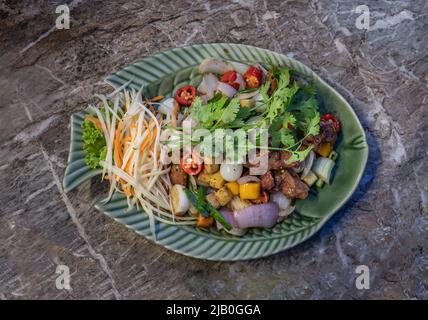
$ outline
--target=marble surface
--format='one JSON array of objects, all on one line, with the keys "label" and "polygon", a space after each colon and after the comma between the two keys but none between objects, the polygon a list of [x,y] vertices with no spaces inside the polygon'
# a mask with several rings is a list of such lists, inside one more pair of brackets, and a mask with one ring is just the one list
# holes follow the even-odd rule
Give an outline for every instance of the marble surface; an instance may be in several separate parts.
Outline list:
[{"label": "marble surface", "polygon": [[[406,1],[273,1],[148,1],[22,1],[2,0],[0,7],[0,299],[131,299],[175,298],[192,299],[266,299],[375,299],[428,299],[428,167],[427,162],[428,116],[428,2],[424,0]],[[206,262],[178,255],[148,241],[96,211],[92,205],[104,193],[95,181],[89,182],[69,194],[63,194],[61,183],[68,154],[70,114],[85,108],[94,93],[111,90],[102,82],[106,76],[139,58],[179,46],[210,42],[229,42],[250,44],[284,53],[307,64],[348,99],[363,123],[370,147],[370,155],[366,172],[354,197],[317,235],[295,248],[268,258],[248,262],[226,263]],[[55,7],[68,2],[71,15],[71,29],[59,31],[55,26]],[[56,267],[61,264],[67,265],[71,273],[71,290],[56,289]],[[355,24],[358,15],[354,10],[358,4],[367,4],[370,10],[370,30],[359,30]],[[358,290],[355,285],[357,265],[368,265],[370,272],[370,290]]]}]

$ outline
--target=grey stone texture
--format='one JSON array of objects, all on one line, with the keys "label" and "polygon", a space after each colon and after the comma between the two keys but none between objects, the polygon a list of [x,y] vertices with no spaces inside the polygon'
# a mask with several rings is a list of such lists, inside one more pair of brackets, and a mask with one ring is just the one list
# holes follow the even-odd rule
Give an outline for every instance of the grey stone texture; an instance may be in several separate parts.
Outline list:
[{"label": "grey stone texture", "polygon": [[[356,26],[358,0],[282,1],[237,0],[231,1],[114,1],[80,0],[22,1],[2,0],[0,7],[0,299],[344,299],[428,299],[428,167],[427,162],[428,118],[428,2],[424,0],[406,1],[363,1],[370,8],[370,30],[359,30]],[[220,263],[203,261],[176,254],[150,242],[95,210],[94,203],[106,192],[96,179],[67,194],[60,189],[68,154],[70,115],[92,102],[94,93],[107,93],[111,89],[102,81],[106,76],[138,59],[179,46],[215,42],[245,43],[283,53],[308,65],[342,94],[354,108],[364,127],[370,148],[369,162],[360,186],[351,200],[317,235],[295,248],[267,258],[246,262]],[[56,7],[65,3],[70,7],[71,27],[68,31],[55,29]],[[55,288],[56,268],[60,263],[69,266],[71,274],[71,291]],[[370,268],[370,290],[358,290],[355,286],[355,267],[363,264]]]}]

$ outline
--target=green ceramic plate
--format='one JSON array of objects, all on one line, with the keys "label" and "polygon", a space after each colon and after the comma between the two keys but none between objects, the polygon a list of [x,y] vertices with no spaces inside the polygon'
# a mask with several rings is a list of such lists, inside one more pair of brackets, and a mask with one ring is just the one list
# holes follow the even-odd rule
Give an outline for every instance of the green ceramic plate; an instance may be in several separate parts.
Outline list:
[{"label": "green ceramic plate", "polygon": [[[116,88],[128,82],[129,87],[137,89],[144,85],[148,95],[161,95],[170,96],[180,86],[190,83],[196,85],[202,77],[197,72],[197,66],[206,57],[216,57],[250,64],[255,62],[266,63],[273,63],[280,66],[289,66],[316,86],[322,111],[333,113],[342,121],[342,133],[335,148],[339,155],[332,182],[317,193],[311,193],[306,200],[297,202],[297,209],[288,219],[271,229],[252,229],[243,237],[236,237],[214,230],[205,231],[194,227],[180,226],[173,226],[157,222],[156,229],[157,238],[155,240],[150,232],[148,216],[142,211],[128,210],[125,198],[117,193],[109,203],[101,201],[95,206],[101,211],[151,240],[178,253],[202,259],[226,261],[252,259],[267,256],[285,250],[302,242],[316,233],[335,212],[344,205],[356,188],[363,174],[368,155],[368,149],[363,128],[351,107],[345,99],[307,67],[301,63],[278,53],[250,46],[235,44],[203,44],[166,51],[139,61],[109,76],[105,81]],[[100,173],[89,169],[84,162],[81,124],[87,111],[83,111],[72,116],[71,121],[71,141],[69,159],[63,183],[65,192],[69,191],[88,179]]]}]

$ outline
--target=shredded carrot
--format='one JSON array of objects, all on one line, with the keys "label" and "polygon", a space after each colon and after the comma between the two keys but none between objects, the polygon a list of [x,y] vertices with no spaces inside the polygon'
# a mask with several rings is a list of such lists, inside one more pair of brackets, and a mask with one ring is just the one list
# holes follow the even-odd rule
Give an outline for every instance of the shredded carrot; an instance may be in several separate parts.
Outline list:
[{"label": "shredded carrot", "polygon": [[151,133],[149,132],[148,136],[145,138],[142,144],[140,151],[140,156],[142,153],[147,147],[150,141],[151,137]]},{"label": "shredded carrot", "polygon": [[116,131],[114,142],[114,160],[115,164],[117,167],[121,167],[122,165],[122,159],[123,155],[122,154],[122,150],[120,142],[121,131],[122,129],[122,125],[120,122]]},{"label": "shredded carrot", "polygon": [[123,191],[126,196],[130,197],[134,195],[133,189],[130,187],[126,188],[123,190]]},{"label": "shredded carrot", "polygon": [[135,154],[134,152],[128,161],[125,167],[125,172],[126,172],[130,175],[132,175],[131,168],[132,170],[131,165],[132,164],[134,157],[135,159]]},{"label": "shredded carrot", "polygon": [[156,96],[149,101],[154,102],[156,102],[161,100],[165,97],[161,95],[157,95],[159,96]]},{"label": "shredded carrot", "polygon": [[145,149],[147,145],[144,145],[146,141],[148,141],[150,139],[151,133],[151,123],[152,119],[149,124],[146,120],[144,120],[144,124],[147,128],[148,133],[143,143],[143,145],[141,149],[142,150],[144,150]]},{"label": "shredded carrot", "polygon": [[147,147],[147,146],[149,143],[150,142],[149,137],[146,137],[141,147],[141,148],[140,152],[142,153]]},{"label": "shredded carrot", "polygon": [[87,115],[86,115],[85,119],[93,123],[96,128],[101,129],[102,129],[102,126],[100,120],[94,117],[93,115],[89,114]]},{"label": "shredded carrot", "polygon": [[126,187],[126,182],[121,179],[120,181],[122,189],[125,195],[130,196],[134,195],[133,194],[133,190],[132,187]]},{"label": "shredded carrot", "polygon": [[134,127],[132,131],[131,129],[131,141],[135,141],[135,140],[137,133],[137,129],[135,128]]},{"label": "shredded carrot", "polygon": [[124,154],[126,153],[128,148],[128,144],[125,143],[127,142],[131,142],[132,140],[131,133],[128,129],[124,135],[122,145],[124,146],[123,153]]},{"label": "shredded carrot", "polygon": [[[116,131],[114,142],[114,160],[115,164],[118,168],[122,166],[123,157],[122,152],[122,147],[120,142],[120,138],[122,129],[122,125],[120,122]],[[123,179],[119,179],[120,183],[123,190],[125,194],[130,196],[131,195],[129,187],[126,187],[125,181]]]},{"label": "shredded carrot", "polygon": [[[155,126],[153,133],[153,134],[152,138],[154,138],[150,140],[152,140],[150,146],[151,150],[154,151],[154,144],[156,140],[157,131],[157,127]],[[162,119],[159,123],[159,125],[160,127],[162,123]]]},{"label": "shredded carrot", "polygon": [[157,127],[155,127],[153,133],[152,138],[151,136],[150,148],[153,152],[154,150],[154,144],[156,140],[157,131]]},{"label": "shredded carrot", "polygon": [[174,107],[172,113],[172,120],[171,118],[172,126],[174,127],[176,126],[177,116],[177,115],[179,111],[180,107],[177,101],[174,100]]}]

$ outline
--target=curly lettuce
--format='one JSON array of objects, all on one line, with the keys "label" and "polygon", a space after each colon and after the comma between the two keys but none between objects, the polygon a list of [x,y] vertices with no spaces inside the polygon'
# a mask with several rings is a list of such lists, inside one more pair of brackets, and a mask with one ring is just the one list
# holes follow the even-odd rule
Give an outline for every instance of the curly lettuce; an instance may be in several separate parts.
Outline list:
[{"label": "curly lettuce", "polygon": [[102,130],[97,128],[92,122],[86,119],[82,124],[83,132],[83,136],[82,134],[84,144],[83,148],[86,153],[85,162],[89,167],[93,169],[97,169],[101,168],[100,161],[106,159],[107,148],[105,139]]}]

